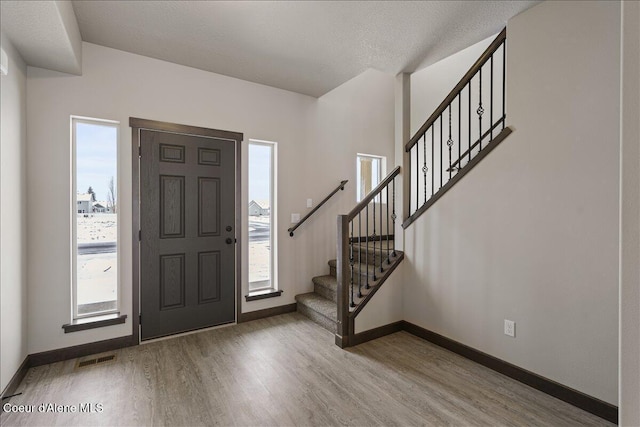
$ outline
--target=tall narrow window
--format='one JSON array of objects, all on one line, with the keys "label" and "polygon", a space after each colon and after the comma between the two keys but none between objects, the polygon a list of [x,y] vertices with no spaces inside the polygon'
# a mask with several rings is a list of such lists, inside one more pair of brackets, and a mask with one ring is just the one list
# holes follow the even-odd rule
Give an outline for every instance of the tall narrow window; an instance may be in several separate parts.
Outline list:
[{"label": "tall narrow window", "polygon": [[248,213],[249,217],[248,226],[249,249],[248,253],[249,269],[249,292],[272,289],[277,290],[275,260],[276,243],[274,239],[276,227],[276,196],[275,192],[276,148],[275,143],[251,140],[249,144],[248,157],[248,173],[249,177],[248,190]]},{"label": "tall narrow window", "polygon": [[[383,171],[385,168],[386,159],[384,157],[366,154],[357,153],[357,163],[356,167],[357,171],[357,201],[359,202],[379,184],[383,177]],[[379,201],[377,197],[375,201]]]},{"label": "tall narrow window", "polygon": [[118,122],[72,117],[72,124],[72,229],[72,242],[73,314],[75,319],[117,312],[119,307],[118,260],[118,213],[117,172]]}]

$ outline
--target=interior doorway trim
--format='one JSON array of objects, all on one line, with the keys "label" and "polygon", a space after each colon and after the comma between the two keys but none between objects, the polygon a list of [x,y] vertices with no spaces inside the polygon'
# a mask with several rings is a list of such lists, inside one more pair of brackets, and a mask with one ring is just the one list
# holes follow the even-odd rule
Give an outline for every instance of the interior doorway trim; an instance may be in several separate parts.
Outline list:
[{"label": "interior doorway trim", "polygon": [[227,140],[235,142],[235,154],[236,158],[235,173],[236,186],[235,203],[236,214],[235,225],[237,242],[235,246],[236,266],[235,294],[236,304],[236,312],[235,319],[237,323],[241,310],[241,209],[241,144],[243,140],[243,133],[241,133],[172,123],[131,117],[128,124],[132,129],[132,234],[132,302],[133,334],[132,345],[140,344],[140,216],[140,130],[147,130],[158,131],[188,135],[210,137]]}]

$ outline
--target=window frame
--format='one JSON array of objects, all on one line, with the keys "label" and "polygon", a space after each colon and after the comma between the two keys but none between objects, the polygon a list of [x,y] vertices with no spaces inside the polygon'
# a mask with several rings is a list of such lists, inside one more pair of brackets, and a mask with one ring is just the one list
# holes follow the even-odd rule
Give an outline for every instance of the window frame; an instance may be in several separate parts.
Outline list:
[{"label": "window frame", "polygon": [[111,315],[119,315],[121,307],[121,276],[120,272],[121,260],[120,240],[121,222],[121,209],[116,210],[117,219],[116,242],[116,256],[118,271],[116,279],[116,305],[115,309],[83,314],[78,314],[77,290],[77,259],[78,255],[77,232],[77,163],[77,141],[76,124],[85,124],[115,128],[116,132],[116,195],[121,195],[121,164],[119,160],[120,152],[120,121],[71,115],[70,119],[71,147],[70,153],[71,171],[70,187],[71,199],[71,216],[70,220],[71,231],[70,235],[71,251],[71,315],[72,323],[86,319],[107,317]]},{"label": "window frame", "polygon": [[[358,203],[364,199],[368,194],[361,194],[361,159],[364,158],[379,160],[379,170],[378,168],[379,178],[378,182],[374,186],[372,181],[371,191],[385,178],[386,174],[386,156],[362,153],[356,153],[356,203]],[[380,197],[378,194],[374,199],[376,202],[380,202]]]},{"label": "window frame", "polygon": [[[278,290],[277,253],[278,246],[277,237],[277,159],[277,142],[254,139],[248,139],[247,156],[248,172],[250,168],[250,145],[270,147],[270,178],[269,182],[270,190],[270,196],[269,200],[270,208],[270,235],[269,239],[270,245],[270,272],[271,274],[269,286],[259,288],[251,289],[249,278],[250,271],[247,271],[247,301],[273,296],[278,296],[282,293]],[[247,206],[251,202],[250,197],[249,179],[247,179]],[[250,260],[249,247],[247,244],[247,267],[250,268]],[[249,212],[247,208],[247,226],[248,228]],[[247,239],[250,235],[247,231]]]}]

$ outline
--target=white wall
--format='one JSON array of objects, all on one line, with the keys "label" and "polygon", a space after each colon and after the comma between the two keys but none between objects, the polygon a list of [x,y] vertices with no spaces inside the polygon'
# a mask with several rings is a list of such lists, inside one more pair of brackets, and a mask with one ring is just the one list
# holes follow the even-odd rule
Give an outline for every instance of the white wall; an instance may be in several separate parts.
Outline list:
[{"label": "white wall", "polygon": [[622,94],[621,145],[621,185],[620,202],[621,212],[620,245],[620,374],[619,380],[620,394],[620,426],[640,426],[640,257],[640,3],[626,0],[622,5],[622,51],[621,90]]},{"label": "white wall", "polygon": [[26,93],[26,65],[9,40],[2,34],[1,45],[8,57],[8,74],[0,77],[1,112],[0,161],[0,299],[0,391],[4,389],[27,355],[27,318],[26,221]]},{"label": "white wall", "polygon": [[[544,2],[509,20],[507,35],[507,121],[516,131],[405,232],[405,278],[404,313],[408,321],[613,404],[617,404],[618,255],[619,123],[620,4],[613,2]],[[516,339],[503,335],[503,319],[515,320]]]},{"label": "white wall", "polygon": [[[286,224],[285,217],[293,201],[291,194],[297,183],[286,176],[301,176],[303,167],[297,159],[303,157],[306,150],[306,112],[314,102],[313,98],[95,45],[84,43],[83,48],[83,76],[73,76],[35,68],[28,69],[28,202],[29,206],[47,205],[50,209],[46,216],[36,208],[29,211],[29,335],[29,353],[32,353],[131,334],[131,323],[69,334],[64,334],[60,326],[70,320],[69,226],[69,182],[70,178],[69,149],[69,115],[79,115],[120,121],[120,163],[122,170],[119,182],[122,220],[119,232],[123,243],[120,264],[123,312],[131,316],[131,257],[129,239],[131,232],[131,133],[128,122],[130,116],[233,131],[244,132],[245,142],[252,138],[279,142],[279,196],[281,205],[279,222]],[[294,290],[289,267],[285,261],[280,264],[280,279],[286,295],[269,301],[279,305],[293,302]],[[283,238],[284,233],[280,230],[282,260],[291,259],[293,249]],[[246,166],[247,141],[243,145],[243,176],[247,177]],[[248,206],[242,203],[244,215]],[[243,201],[247,193],[244,187]]]},{"label": "white wall", "polygon": [[[335,216],[340,210],[355,205],[355,152],[362,151],[393,157],[393,77],[374,71],[366,72],[319,99],[94,45],[83,43],[83,76],[73,76],[31,67],[28,71],[28,202],[30,206],[46,205],[50,209],[45,217],[36,208],[29,211],[29,353],[37,352],[131,334],[131,323],[64,335],[60,325],[70,320],[69,220],[69,115],[79,115],[120,121],[120,164],[123,169],[119,180],[122,218],[120,234],[123,243],[120,264],[123,313],[131,315],[131,256],[128,244],[131,233],[131,134],[128,124],[129,116],[235,131],[244,133],[242,201],[247,199],[247,142],[250,138],[278,142],[278,266],[279,286],[285,293],[280,297],[241,304],[244,312],[292,303],[296,294],[311,290],[313,275],[328,274],[327,260],[335,257]],[[291,239],[287,232],[292,212],[306,213],[306,198],[319,202],[342,179],[350,179],[350,184]],[[247,293],[247,233],[243,237],[243,295]],[[247,203],[243,203],[244,230],[246,225]]]},{"label": "white wall", "polygon": [[495,38],[494,35],[469,47],[430,66],[410,75],[411,94],[410,99],[410,132],[412,137],[440,104]]},{"label": "white wall", "polygon": [[387,174],[394,163],[393,123],[394,93],[394,77],[378,71],[368,70],[318,99],[310,111],[307,150],[304,156],[299,158],[307,184],[298,183],[292,187],[295,200],[292,212],[299,212],[304,216],[310,209],[305,208],[306,198],[312,198],[316,204],[344,179],[349,180],[344,191],[339,192],[297,230],[293,238],[285,237],[292,244],[294,260],[290,267],[299,286],[299,293],[313,291],[312,276],[329,274],[327,260],[336,258],[337,215],[348,213],[356,204],[356,153],[364,153],[385,156],[387,160]]}]

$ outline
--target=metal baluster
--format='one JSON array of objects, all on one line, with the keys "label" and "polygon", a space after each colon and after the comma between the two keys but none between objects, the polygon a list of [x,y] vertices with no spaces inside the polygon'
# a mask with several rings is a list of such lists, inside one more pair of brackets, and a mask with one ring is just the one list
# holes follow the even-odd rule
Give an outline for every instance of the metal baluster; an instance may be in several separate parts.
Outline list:
[{"label": "metal baluster", "polygon": [[462,136],[461,135],[461,90],[458,94],[458,132],[458,160],[457,170],[460,171],[462,164],[461,140]]},{"label": "metal baluster", "polygon": [[506,88],[506,39],[502,42],[503,54],[503,65],[502,88],[502,116],[503,114],[502,120],[503,120],[502,124],[502,128],[504,131],[506,119],[505,102],[506,96],[505,92]]},{"label": "metal baluster", "polygon": [[426,131],[423,137],[423,166],[422,168],[424,180],[424,203],[428,202],[427,201],[427,174],[428,168],[426,164],[427,159],[426,152]]},{"label": "metal baluster", "polygon": [[442,113],[439,118],[440,120],[440,172],[440,188],[442,188],[443,184],[443,141],[442,126],[443,128],[442,119]]},{"label": "metal baluster", "polygon": [[[363,211],[359,211],[358,214],[359,231],[358,236],[358,245],[359,249],[358,260],[360,266],[362,265],[361,258],[362,253],[361,240],[361,212]],[[362,276],[358,274],[358,297],[361,298],[363,297],[362,292]]]},{"label": "metal baluster", "polygon": [[490,141],[494,140],[493,139],[493,55],[492,53],[490,60],[490,121],[489,125],[491,130],[490,133]]},{"label": "metal baluster", "polygon": [[432,174],[431,178],[432,184],[432,191],[431,195],[433,196],[435,192],[434,186],[435,184],[435,166],[434,168],[435,162],[435,157],[434,153],[435,153],[434,127],[432,123],[431,128],[432,141],[431,148],[431,163],[432,169],[431,167]]},{"label": "metal baluster", "polygon": [[[390,264],[390,257],[389,259],[390,254],[389,241],[390,236],[389,231],[389,186],[387,183],[386,190],[386,219],[387,219],[386,223],[387,231],[387,256],[388,264]],[[426,187],[426,182],[425,185]]]},{"label": "metal baluster", "polygon": [[[369,239],[369,204],[367,204],[366,207],[366,223],[365,238],[366,242],[365,259],[365,266],[368,271],[368,256],[369,250],[368,252],[369,246],[368,247]],[[370,288],[369,279],[368,273],[366,276],[366,283],[365,288],[368,289]],[[362,266],[359,267],[362,268]]]},{"label": "metal baluster", "polygon": [[[383,254],[382,239],[383,228],[382,219],[383,218],[382,211],[382,192],[378,193],[380,199],[379,200],[380,213],[379,217],[380,229],[379,227],[380,237],[379,235],[380,241],[380,270],[381,274],[383,271],[382,252]],[[374,254],[374,264],[375,262],[375,252]]]},{"label": "metal baluster", "polygon": [[419,145],[417,144],[415,145],[416,151],[416,162],[415,160],[416,170],[416,208],[414,212],[418,211],[419,203],[419,174],[417,166],[419,163]]},{"label": "metal baluster", "polygon": [[[373,280],[376,281],[377,280],[376,273],[376,236],[377,238],[376,231],[376,205],[375,198],[373,198],[373,232],[372,236],[373,242],[373,272],[374,272],[373,276]],[[366,271],[368,277],[368,264],[367,266],[367,270]]]},{"label": "metal baluster", "polygon": [[477,110],[476,111],[479,117],[479,151],[483,150],[482,149],[482,116],[484,112],[484,110],[482,106],[482,67],[480,67],[479,74],[479,106]]},{"label": "metal baluster", "polygon": [[350,269],[351,273],[350,282],[350,297],[351,301],[350,305],[352,308],[355,307],[354,296],[354,268],[353,245],[353,221],[351,221],[351,228],[350,251]]},{"label": "metal baluster", "polygon": [[392,182],[393,186],[392,191],[393,189],[392,196],[392,201],[393,205],[392,214],[391,218],[392,218],[394,234],[393,247],[393,251],[392,253],[394,257],[396,256],[395,245],[395,222],[397,217],[395,211],[395,176]]},{"label": "metal baluster", "polygon": [[447,141],[447,145],[449,150],[449,179],[451,179],[452,173],[452,150],[453,142],[451,134],[451,105],[450,103],[448,107],[449,117],[449,137]]},{"label": "metal baluster", "polygon": [[468,104],[468,162],[472,161],[471,160],[471,85],[472,77],[469,81]]}]

